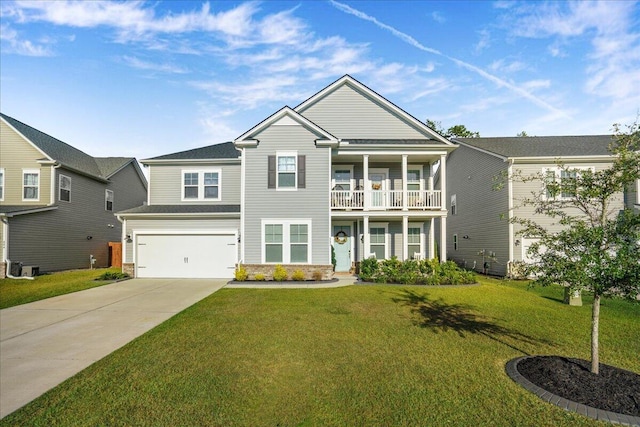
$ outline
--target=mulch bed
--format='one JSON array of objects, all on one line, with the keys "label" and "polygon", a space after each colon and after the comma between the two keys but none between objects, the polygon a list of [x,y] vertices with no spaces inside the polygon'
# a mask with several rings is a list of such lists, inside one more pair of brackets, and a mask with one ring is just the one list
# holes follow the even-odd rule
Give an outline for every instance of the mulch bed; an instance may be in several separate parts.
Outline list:
[{"label": "mulch bed", "polygon": [[612,412],[635,416],[640,416],[640,375],[629,371],[607,365],[600,364],[600,373],[596,375],[590,372],[591,362],[579,359],[556,356],[534,356],[520,361],[517,366],[517,371],[524,377],[536,385],[560,397],[592,407]]}]

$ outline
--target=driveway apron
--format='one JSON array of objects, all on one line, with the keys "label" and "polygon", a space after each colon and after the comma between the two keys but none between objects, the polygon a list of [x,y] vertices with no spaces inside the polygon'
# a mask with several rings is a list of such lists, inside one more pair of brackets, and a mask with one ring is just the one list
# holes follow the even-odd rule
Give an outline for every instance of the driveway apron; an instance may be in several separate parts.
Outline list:
[{"label": "driveway apron", "polygon": [[215,292],[226,284],[227,279],[133,279],[6,309],[0,311],[0,419],[33,400],[55,386],[181,311]]}]

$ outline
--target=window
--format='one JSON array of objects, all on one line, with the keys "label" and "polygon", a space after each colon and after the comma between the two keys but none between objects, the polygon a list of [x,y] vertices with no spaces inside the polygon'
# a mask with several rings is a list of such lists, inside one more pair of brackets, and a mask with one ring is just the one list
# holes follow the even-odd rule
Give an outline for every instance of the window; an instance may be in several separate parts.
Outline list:
[{"label": "window", "polygon": [[451,215],[457,215],[457,199],[456,194],[452,194],[454,195],[451,195],[450,204],[450,209]]},{"label": "window", "polygon": [[0,168],[0,201],[3,201],[4,199],[4,169],[2,168]]},{"label": "window", "polygon": [[339,191],[352,191],[352,184],[353,166],[335,166],[333,173],[333,189]]},{"label": "window", "polygon": [[40,170],[23,170],[23,201],[35,201],[39,200],[39,180]]},{"label": "window", "polygon": [[112,190],[105,190],[105,210],[108,211],[113,211],[114,193]]},{"label": "window", "polygon": [[545,198],[549,200],[553,199],[560,200],[570,199],[575,197],[577,188],[577,178],[579,178],[582,170],[589,170],[594,171],[594,168],[577,168],[563,169],[555,167],[557,168],[543,168],[543,177],[545,188]]},{"label": "window", "polygon": [[453,248],[456,252],[458,249],[458,236],[457,234],[453,234]]},{"label": "window", "polygon": [[310,220],[262,220],[263,236],[263,263],[306,264],[311,262],[311,249],[310,244],[311,240],[310,236],[311,224]]},{"label": "window", "polygon": [[417,191],[421,190],[422,184],[422,169],[420,166],[416,166],[410,165],[407,171],[407,190],[412,191]]},{"label": "window", "polygon": [[59,177],[59,200],[68,202],[70,201],[71,185],[71,178],[67,176],[61,174]]},{"label": "window", "polygon": [[388,257],[387,244],[387,228],[385,225],[377,224],[372,224],[369,231],[370,237],[370,253],[375,254],[376,259],[385,259]]},{"label": "window", "polygon": [[576,193],[576,184],[577,172],[574,170],[567,171],[563,169],[560,174],[561,196],[563,199],[575,197]]},{"label": "window", "polygon": [[287,155],[277,155],[277,188],[296,188],[296,154],[289,154]]},{"label": "window", "polygon": [[414,256],[415,253],[423,254],[422,243],[422,226],[415,224],[417,225],[409,225],[408,230],[408,253],[410,258]]},{"label": "window", "polygon": [[182,170],[183,184],[182,201],[202,201],[206,200],[213,201],[219,201],[221,198],[221,170],[217,169],[210,169],[206,170]]}]

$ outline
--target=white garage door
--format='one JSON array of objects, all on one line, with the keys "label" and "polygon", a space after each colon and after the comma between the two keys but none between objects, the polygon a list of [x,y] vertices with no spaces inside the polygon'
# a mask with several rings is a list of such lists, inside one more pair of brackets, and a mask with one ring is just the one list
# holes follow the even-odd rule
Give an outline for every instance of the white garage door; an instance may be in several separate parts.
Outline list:
[{"label": "white garage door", "polygon": [[137,236],[136,252],[137,277],[146,278],[233,278],[237,253],[236,238],[234,234],[174,234],[168,235],[146,234]]}]

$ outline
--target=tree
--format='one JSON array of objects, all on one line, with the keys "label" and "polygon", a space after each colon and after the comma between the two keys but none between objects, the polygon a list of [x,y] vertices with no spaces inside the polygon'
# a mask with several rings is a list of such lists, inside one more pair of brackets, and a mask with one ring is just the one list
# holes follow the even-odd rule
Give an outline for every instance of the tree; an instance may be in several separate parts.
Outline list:
[{"label": "tree", "polygon": [[525,132],[524,130],[520,132],[515,136],[520,137],[527,137],[529,136],[526,131]]},{"label": "tree", "polygon": [[600,303],[602,297],[621,296],[634,299],[640,295],[640,214],[629,208],[619,209],[619,197],[624,190],[633,186],[640,177],[640,129],[637,121],[623,132],[618,125],[614,125],[615,133],[610,149],[614,157],[611,166],[604,170],[577,169],[558,163],[561,179],[556,175],[512,176],[511,179],[519,181],[542,180],[545,184],[542,189],[523,201],[523,205],[533,206],[537,214],[552,218],[560,227],[560,231],[552,231],[530,219],[512,218],[513,222],[522,225],[521,235],[540,239],[528,249],[530,257],[536,261],[524,267],[524,271],[539,285],[561,284],[573,291],[590,292],[593,296],[591,342],[591,373],[599,374],[599,335]]},{"label": "tree", "polygon": [[479,132],[474,132],[467,129],[465,125],[454,125],[450,127],[445,131],[442,127],[441,122],[438,122],[428,119],[425,122],[428,127],[442,135],[448,138],[456,137],[467,138],[475,138],[480,137]]}]

